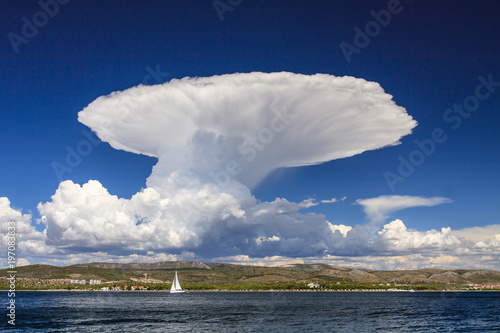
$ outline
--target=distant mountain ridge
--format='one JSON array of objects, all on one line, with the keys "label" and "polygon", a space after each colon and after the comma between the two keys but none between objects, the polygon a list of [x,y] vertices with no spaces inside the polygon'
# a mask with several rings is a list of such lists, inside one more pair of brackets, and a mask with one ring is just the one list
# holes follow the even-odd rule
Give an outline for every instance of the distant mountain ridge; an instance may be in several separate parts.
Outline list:
[{"label": "distant mountain ridge", "polygon": [[[390,271],[340,267],[321,263],[313,264],[295,264],[272,267],[219,263],[207,263],[196,261],[167,261],[152,263],[110,263],[98,262],[60,267],[41,264],[17,267],[17,278],[36,279],[96,279],[104,281],[148,281],[145,276],[152,280],[169,283],[173,276],[173,270],[178,270],[183,284],[223,285],[228,284],[238,285],[251,284],[288,283],[349,283],[370,284],[393,283],[430,284],[500,284],[500,271],[491,270],[455,269],[430,269]],[[8,269],[1,269],[0,277],[6,278]]]},{"label": "distant mountain ridge", "polygon": [[125,264],[117,263],[107,263],[99,262],[84,264],[75,264],[68,267],[80,267],[84,268],[91,267],[95,268],[128,270],[135,269],[149,270],[174,269],[211,269],[211,267],[206,264],[202,262],[194,261],[165,261],[167,262],[147,263],[129,263]]}]

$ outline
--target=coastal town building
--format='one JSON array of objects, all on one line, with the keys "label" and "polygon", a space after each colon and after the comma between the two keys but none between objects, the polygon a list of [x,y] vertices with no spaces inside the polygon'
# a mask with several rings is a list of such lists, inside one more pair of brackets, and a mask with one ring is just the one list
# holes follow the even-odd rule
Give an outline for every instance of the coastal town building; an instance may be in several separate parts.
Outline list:
[{"label": "coastal town building", "polygon": [[76,280],[70,280],[70,283],[73,284],[80,284],[84,285],[86,284],[86,280],[85,279],[83,280],[78,280],[74,279]]}]

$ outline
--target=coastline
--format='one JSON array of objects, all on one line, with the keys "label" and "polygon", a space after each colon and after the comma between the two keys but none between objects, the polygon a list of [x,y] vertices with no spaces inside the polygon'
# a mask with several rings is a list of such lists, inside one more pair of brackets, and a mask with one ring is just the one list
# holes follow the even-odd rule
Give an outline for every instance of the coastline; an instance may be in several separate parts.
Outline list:
[{"label": "coastline", "polygon": [[[463,292],[500,292],[500,290],[414,290],[411,292],[408,290],[183,290],[187,293],[217,292],[242,293],[246,292],[249,293],[278,293],[282,292],[293,293],[338,293],[361,292],[384,292],[393,293],[397,292],[410,293],[416,292],[421,293],[433,293],[444,292],[448,293]],[[149,293],[153,292],[166,293],[170,294],[170,290],[133,290],[117,291],[105,290],[107,291],[99,290],[79,290],[71,289],[73,290],[63,289],[45,289],[43,290],[16,290],[16,292],[88,292],[111,293]],[[7,291],[9,290],[0,290],[0,292]]]}]

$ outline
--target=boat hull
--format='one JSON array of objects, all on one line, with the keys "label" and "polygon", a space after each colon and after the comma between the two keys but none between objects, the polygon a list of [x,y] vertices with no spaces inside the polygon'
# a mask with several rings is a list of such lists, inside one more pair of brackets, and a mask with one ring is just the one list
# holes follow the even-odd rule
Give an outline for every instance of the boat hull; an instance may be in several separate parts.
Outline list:
[{"label": "boat hull", "polygon": [[183,293],[186,291],[182,290],[170,290],[170,293]]}]

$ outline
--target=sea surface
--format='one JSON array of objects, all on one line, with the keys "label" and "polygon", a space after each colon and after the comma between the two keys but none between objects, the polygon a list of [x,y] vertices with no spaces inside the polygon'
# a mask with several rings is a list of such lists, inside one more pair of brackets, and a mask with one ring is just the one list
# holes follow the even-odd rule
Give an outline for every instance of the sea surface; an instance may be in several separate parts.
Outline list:
[{"label": "sea surface", "polygon": [[[182,294],[170,294],[166,292],[30,292],[16,292],[16,326],[9,325],[5,309],[0,328],[2,332],[221,332],[500,332],[500,292],[279,292],[193,292]],[[6,292],[2,292],[3,305],[8,303]]]}]

